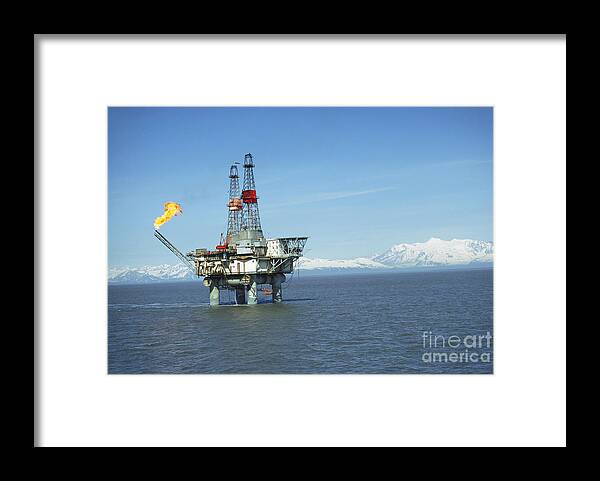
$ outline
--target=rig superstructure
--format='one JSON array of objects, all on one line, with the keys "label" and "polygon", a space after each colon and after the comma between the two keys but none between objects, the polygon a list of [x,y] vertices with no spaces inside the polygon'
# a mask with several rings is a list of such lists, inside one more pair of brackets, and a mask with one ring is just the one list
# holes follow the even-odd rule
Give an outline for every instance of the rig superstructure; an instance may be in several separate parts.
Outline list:
[{"label": "rig superstructure", "polygon": [[224,239],[221,234],[221,239],[215,250],[198,248],[184,255],[155,229],[155,236],[166,246],[199,277],[204,277],[203,283],[210,289],[209,297],[211,305],[220,305],[220,292],[224,290],[234,290],[236,304],[258,304],[258,285],[269,284],[273,302],[277,303],[282,301],[282,284],[286,279],[285,274],[293,273],[297,259],[301,256],[308,237],[289,237],[266,239],[262,231],[254,175],[254,158],[249,152],[244,158],[244,174],[242,192],[239,186],[238,161],[232,164],[229,171],[230,188],[227,205],[228,211],[227,233]]}]

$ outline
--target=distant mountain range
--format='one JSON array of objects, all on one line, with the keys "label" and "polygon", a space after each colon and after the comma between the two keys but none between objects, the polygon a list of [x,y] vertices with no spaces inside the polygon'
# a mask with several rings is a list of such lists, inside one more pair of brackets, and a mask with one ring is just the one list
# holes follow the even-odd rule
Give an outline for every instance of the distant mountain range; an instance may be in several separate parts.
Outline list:
[{"label": "distant mountain range", "polygon": [[455,239],[448,241],[437,238],[431,238],[427,242],[411,244],[399,244],[392,247],[381,255],[374,256],[373,260],[389,266],[400,267],[433,266],[458,265],[493,261],[493,242],[480,241],[468,239]]},{"label": "distant mountain range", "polygon": [[173,265],[165,264],[156,266],[130,267],[118,267],[110,268],[108,278],[109,282],[122,283],[142,283],[158,281],[173,280],[190,280],[195,278],[191,271],[181,263]]},{"label": "distant mountain range", "polygon": [[[357,270],[457,266],[489,263],[493,262],[493,242],[464,239],[454,239],[448,241],[436,238],[432,238],[422,243],[403,243],[395,245],[383,253],[369,258],[361,257],[353,259],[335,260],[302,257],[299,261],[298,265],[301,270],[322,271],[353,271]],[[142,283],[162,281],[189,280],[196,278],[183,264],[164,264],[157,266],[129,267],[115,267],[109,269],[108,282],[113,283]]]}]

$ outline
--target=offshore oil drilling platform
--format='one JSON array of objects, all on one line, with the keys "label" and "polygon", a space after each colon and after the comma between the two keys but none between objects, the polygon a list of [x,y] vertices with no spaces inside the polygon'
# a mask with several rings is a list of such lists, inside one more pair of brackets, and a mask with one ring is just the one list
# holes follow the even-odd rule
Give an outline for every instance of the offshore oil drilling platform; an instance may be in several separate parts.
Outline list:
[{"label": "offshore oil drilling platform", "polygon": [[270,285],[270,289],[264,289],[263,292],[270,292],[274,303],[282,302],[282,284],[286,279],[285,274],[292,273],[297,259],[301,256],[308,237],[290,237],[266,239],[262,231],[254,175],[254,157],[249,153],[245,155],[243,165],[244,173],[241,194],[238,170],[239,161],[231,165],[229,172],[230,187],[227,205],[228,211],[227,233],[224,239],[222,233],[220,241],[214,250],[199,248],[184,255],[158,231],[159,226],[182,210],[176,203],[165,203],[166,220],[156,221],[154,235],[199,277],[204,277],[203,284],[209,288],[210,305],[219,305],[221,290],[235,291],[236,304],[258,304],[258,285]]}]

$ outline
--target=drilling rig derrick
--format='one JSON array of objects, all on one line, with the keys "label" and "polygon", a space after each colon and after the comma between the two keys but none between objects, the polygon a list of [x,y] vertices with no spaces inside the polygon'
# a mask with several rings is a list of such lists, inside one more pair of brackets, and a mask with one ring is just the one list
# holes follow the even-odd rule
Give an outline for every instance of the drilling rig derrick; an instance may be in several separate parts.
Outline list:
[{"label": "drilling rig derrick", "polygon": [[226,244],[230,243],[234,235],[238,234],[240,229],[241,213],[243,206],[242,199],[240,198],[239,183],[239,178],[237,166],[238,162],[235,162],[230,168],[230,175],[229,173],[230,183],[229,198],[227,206],[228,206],[228,224],[226,238]]}]

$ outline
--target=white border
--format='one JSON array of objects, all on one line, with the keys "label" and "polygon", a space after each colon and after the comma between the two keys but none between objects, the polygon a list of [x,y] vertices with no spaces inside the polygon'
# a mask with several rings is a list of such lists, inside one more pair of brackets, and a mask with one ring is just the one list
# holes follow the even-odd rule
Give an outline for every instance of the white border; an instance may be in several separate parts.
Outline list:
[{"label": "white border", "polygon": [[[39,297],[40,375],[38,444],[46,446],[77,445],[450,445],[564,445],[566,436],[566,180],[566,39],[486,39],[410,38],[250,40],[246,38],[96,39],[37,37],[39,120],[39,273],[42,287]],[[106,105],[493,105],[495,109],[495,372],[494,376],[112,376],[106,375],[106,256],[107,242]]]}]

